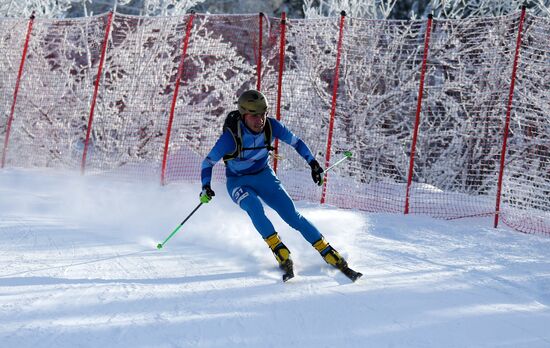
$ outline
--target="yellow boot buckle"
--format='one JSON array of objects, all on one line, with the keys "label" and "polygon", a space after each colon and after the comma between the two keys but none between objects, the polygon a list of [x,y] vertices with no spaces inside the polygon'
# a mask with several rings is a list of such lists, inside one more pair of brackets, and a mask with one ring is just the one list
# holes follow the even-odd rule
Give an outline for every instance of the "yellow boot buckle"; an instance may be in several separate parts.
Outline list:
[{"label": "yellow boot buckle", "polygon": [[276,247],[280,242],[281,244],[281,240],[276,232],[266,238],[265,239],[266,242],[272,251]]},{"label": "yellow boot buckle", "polygon": [[322,238],[313,244],[313,246],[318,252],[322,252],[324,250],[328,247],[329,247],[329,243],[324,240],[324,238]]}]

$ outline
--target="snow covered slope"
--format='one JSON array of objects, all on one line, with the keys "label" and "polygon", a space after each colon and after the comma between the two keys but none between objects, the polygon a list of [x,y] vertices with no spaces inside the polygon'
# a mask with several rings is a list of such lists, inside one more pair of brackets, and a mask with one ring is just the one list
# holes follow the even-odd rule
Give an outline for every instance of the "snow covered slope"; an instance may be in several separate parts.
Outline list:
[{"label": "snow covered slope", "polygon": [[161,251],[155,249],[198,203],[199,185],[149,185],[112,181],[102,178],[55,172],[6,169],[0,172],[0,347],[408,347],[550,347],[550,239],[502,229],[491,229],[488,222],[480,219],[445,221],[426,217],[365,213],[298,202],[299,210],[317,225],[326,237],[364,277],[354,284],[328,266],[305,240],[268,210],[285,243],[292,250],[297,276],[284,285],[271,253],[243,212],[231,202],[222,185],[212,187],[218,193],[211,203],[202,207]]}]

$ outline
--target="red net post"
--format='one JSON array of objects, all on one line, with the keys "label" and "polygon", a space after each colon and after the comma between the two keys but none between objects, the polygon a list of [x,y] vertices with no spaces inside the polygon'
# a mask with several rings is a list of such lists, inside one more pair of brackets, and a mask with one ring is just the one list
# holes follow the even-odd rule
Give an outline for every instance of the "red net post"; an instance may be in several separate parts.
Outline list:
[{"label": "red net post", "polygon": [[[339,72],[342,47],[343,32],[345,21],[346,12],[342,10],[340,19],[339,34],[337,50],[336,67],[335,65],[333,88],[331,107],[329,127],[327,141],[327,145],[325,161],[325,167],[327,168],[330,164],[330,158],[334,125],[334,121],[336,109],[337,94],[338,90]],[[328,173],[326,173],[324,179],[322,193],[320,202],[324,205],[325,201],[328,178]]]},{"label": "red net post", "polygon": [[184,62],[186,55],[187,50],[193,21],[194,17],[194,13],[189,16],[189,17],[186,29],[185,38],[182,43],[182,51],[181,58],[175,83],[175,85],[170,112],[169,120],[166,133],[163,156],[161,174],[161,185],[165,185],[165,179],[167,159],[168,152],[169,148],[170,138],[174,116],[175,109],[178,96],[179,87],[181,79],[183,74],[184,68]]},{"label": "red net post", "polygon": [[[166,166],[166,182],[182,181],[193,182],[200,180],[201,163],[221,134],[223,123],[227,114],[237,108],[235,102],[241,92],[256,87],[257,82],[258,26],[258,15],[210,15],[196,14],[193,23],[193,27],[186,56],[184,75],[181,80],[185,82],[185,89],[181,89],[178,95],[178,105],[183,105],[177,111],[173,121],[170,144],[170,150]],[[265,27],[263,31],[262,66],[262,91],[269,100],[275,100],[276,87],[276,56],[278,45],[277,26],[270,28],[269,35]],[[225,167],[220,161],[213,169],[212,178],[212,185],[225,181]],[[264,17],[264,27],[268,18]]]},{"label": "red net post", "polygon": [[[550,157],[550,105],[548,101],[550,97],[550,50],[548,50],[548,39],[550,35],[550,17],[539,17],[530,13],[525,16],[522,34],[522,40],[515,82],[513,107],[511,111],[510,126],[504,173],[502,182],[501,203],[499,214],[499,222],[525,233],[550,236]],[[494,209],[494,198],[491,205]],[[517,34],[517,27],[513,34]]]},{"label": "red net post", "polygon": [[505,123],[503,131],[503,138],[502,149],[500,159],[500,167],[498,179],[496,198],[496,204],[494,222],[494,228],[497,228],[499,220],[500,209],[503,177],[506,157],[506,151],[509,133],[511,112],[515,85],[518,60],[522,39],[522,31],[526,12],[526,8],[524,5],[522,8],[516,42],[516,46],[512,71],[506,115]]},{"label": "red net post", "polygon": [[[27,57],[15,108],[15,115],[10,135],[10,152],[14,150],[18,157],[7,156],[6,163],[21,167],[43,167],[76,170],[80,169],[93,87],[97,72],[108,14],[83,18],[63,19],[36,18],[33,23],[32,38],[29,43]],[[94,135],[96,119],[93,127],[87,159],[94,151],[94,142],[98,139]],[[115,127],[111,123],[111,133],[116,133]]]},{"label": "red net post", "polygon": [[[117,14],[113,19],[98,98],[87,159],[86,172],[97,174],[122,177],[128,180],[151,181],[160,182],[162,162],[170,111],[179,64],[181,60],[182,45],[185,35],[188,15],[164,17],[145,17]],[[171,128],[170,156],[173,149],[174,127]],[[168,158],[165,172],[169,173],[170,159]],[[100,39],[98,47],[102,48]],[[94,64],[93,70],[98,70]],[[177,105],[182,105],[179,99]]]},{"label": "red net post", "polygon": [[[277,120],[281,120],[281,107],[282,87],[285,53],[285,39],[286,17],[286,12],[283,11],[280,23],[280,33],[279,56],[279,65],[278,74],[277,91],[276,112],[276,116]],[[275,145],[273,165],[273,168],[276,174],[277,173],[278,159],[278,151],[279,143],[278,139],[275,139]]]},{"label": "red net post", "polygon": [[[334,74],[336,64],[340,22],[337,17],[328,17],[312,19],[291,19],[287,17],[285,28],[285,44],[284,73],[282,80],[281,117],[286,127],[303,140],[308,146],[313,154],[322,165],[327,145],[327,136],[330,120],[331,102],[333,94]],[[306,200],[312,202],[319,202],[323,188],[315,185],[311,180],[310,168],[292,146],[280,143],[278,154],[281,156],[278,161],[278,178],[283,182],[288,193],[296,200]],[[277,93],[277,73],[271,88],[267,88],[269,79],[264,78],[264,93],[269,94],[270,89]],[[331,192],[327,196],[327,204],[337,190],[333,190],[335,181],[331,175]],[[339,114],[335,119],[335,130],[340,118]],[[338,112],[341,105],[339,99],[338,104]],[[346,20],[346,38],[348,22]],[[280,60],[276,59],[276,64],[280,64]],[[335,136],[335,140],[339,141],[339,137]],[[337,98],[343,98],[340,93]],[[334,149],[334,140],[331,147]]]},{"label": "red net post", "polygon": [[92,99],[88,121],[85,141],[81,164],[81,173],[84,174],[88,150],[89,142],[93,121],[94,114],[98,93],[100,83],[102,74],[103,66],[105,60],[105,56],[112,22],[113,12],[110,12],[107,18],[107,23],[102,47],[101,56],[98,68],[97,75],[94,85],[94,91]]},{"label": "red net post", "polygon": [[411,186],[414,168],[414,161],[420,121],[420,115],[422,107],[422,100],[424,88],[425,75],[427,62],[427,58],[429,50],[429,44],[433,17],[430,13],[428,17],[424,42],[424,49],[423,56],[420,79],[416,112],[415,117],[415,123],[413,136],[410,154],[410,158],[406,191],[404,215],[409,213],[409,208],[410,188]]},{"label": "red net post", "polygon": [[23,71],[30,39],[31,34],[34,20],[34,13],[30,18],[28,23],[26,36],[22,55],[20,63],[15,87],[13,95],[13,99],[9,117],[7,122],[5,139],[2,153],[1,168],[4,168],[6,159],[7,152],[7,148],[9,143],[9,138],[17,100],[20,84],[21,78]]},{"label": "red net post", "polygon": [[[426,24],[426,20],[401,21],[372,20],[361,18],[348,18],[343,43],[342,73],[340,75],[337,116],[334,121],[334,136],[331,150],[333,154],[342,154],[348,150],[353,150],[353,156],[331,171],[331,187],[326,202],[335,206],[377,212],[403,213],[409,158],[410,144],[414,127],[414,114],[417,101],[418,84],[421,68]],[[329,45],[324,51],[333,52]]]},{"label": "red net post", "polygon": [[[430,58],[427,63],[422,109],[414,162],[414,179],[411,183],[409,201],[411,212],[449,219],[478,216],[493,216],[502,138],[503,115],[505,115],[510,73],[512,67],[518,24],[518,14],[496,17],[478,17],[459,20],[434,19],[430,40]],[[410,134],[415,127],[411,123]],[[418,87],[418,77],[414,84]]]},{"label": "red net post", "polygon": [[257,66],[257,81],[256,88],[259,92],[261,90],[261,86],[262,64],[262,58],[263,36],[263,23],[264,15],[263,13],[259,13],[259,36],[258,45]]}]

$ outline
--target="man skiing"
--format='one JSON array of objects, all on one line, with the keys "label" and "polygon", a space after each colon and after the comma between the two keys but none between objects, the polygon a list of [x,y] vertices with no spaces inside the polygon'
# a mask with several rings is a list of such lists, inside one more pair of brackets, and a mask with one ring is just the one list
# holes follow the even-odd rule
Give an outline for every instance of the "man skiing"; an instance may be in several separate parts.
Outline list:
[{"label": "man skiing", "polygon": [[226,165],[227,190],[233,201],[248,213],[255,227],[269,246],[284,273],[283,282],[293,277],[293,264],[289,250],[281,240],[270,220],[266,216],[260,198],[270,207],[276,211],[286,223],[300,232],[303,236],[321,255],[327,263],[340,270],[355,282],[362,274],[351,270],[344,259],[324,238],[315,226],[296,210],[294,203],[269,165],[269,153],[273,150],[272,143],[275,137],[292,146],[307,162],[311,168],[311,174],[314,182],[319,185],[323,184],[324,172],[305,143],[277,120],[267,117],[268,105],[266,98],[260,91],[248,90],[241,94],[237,101],[238,109],[229,113],[225,122],[222,134],[202,163],[201,177],[202,187],[200,202],[207,203],[216,195],[211,187],[212,168],[222,157]]}]

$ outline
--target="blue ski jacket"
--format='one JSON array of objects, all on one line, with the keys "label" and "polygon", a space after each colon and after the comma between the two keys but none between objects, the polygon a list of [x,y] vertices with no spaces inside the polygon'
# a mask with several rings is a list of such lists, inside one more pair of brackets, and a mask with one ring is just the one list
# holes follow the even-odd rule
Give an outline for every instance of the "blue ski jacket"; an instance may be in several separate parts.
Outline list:
[{"label": "blue ski jacket", "polygon": [[[268,158],[269,152],[267,148],[261,148],[259,149],[243,150],[237,158],[230,160],[226,162],[226,176],[233,177],[255,174],[259,173],[269,165]],[[236,146],[234,138],[229,130],[225,130],[219,138],[207,156],[202,162],[201,175],[201,179],[202,185],[210,185],[211,181],[213,166],[225,155],[234,152]],[[314,158],[310,150],[304,142],[281,123],[275,119],[267,117],[266,122],[270,122],[272,130],[272,136],[271,143],[276,138],[294,147],[300,156],[310,163]],[[264,132],[256,133],[249,129],[241,119],[240,119],[242,132],[242,149],[266,146]]]}]

